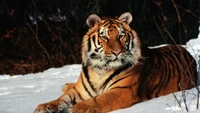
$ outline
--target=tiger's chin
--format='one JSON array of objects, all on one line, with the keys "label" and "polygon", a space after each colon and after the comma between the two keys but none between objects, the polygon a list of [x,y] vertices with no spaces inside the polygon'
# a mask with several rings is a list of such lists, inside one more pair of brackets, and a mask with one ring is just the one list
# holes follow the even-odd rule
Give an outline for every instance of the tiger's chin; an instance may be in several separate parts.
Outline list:
[{"label": "tiger's chin", "polygon": [[122,68],[126,66],[134,65],[136,62],[137,61],[131,61],[133,60],[127,61],[127,59],[114,59],[112,60],[92,60],[88,61],[87,66],[90,66],[95,71],[99,74],[101,75],[111,70],[116,70]]}]

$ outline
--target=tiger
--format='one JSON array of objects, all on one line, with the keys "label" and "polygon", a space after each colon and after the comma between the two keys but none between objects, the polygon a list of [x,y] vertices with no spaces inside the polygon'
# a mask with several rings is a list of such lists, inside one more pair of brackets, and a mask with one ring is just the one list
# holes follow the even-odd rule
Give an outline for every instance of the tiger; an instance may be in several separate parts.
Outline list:
[{"label": "tiger", "polygon": [[82,67],[80,74],[76,83],[68,83],[64,86],[62,95],[56,99],[49,102],[38,105],[34,112],[35,113],[104,113],[116,110],[130,107],[135,104],[175,92],[192,88],[197,86],[197,66],[194,59],[184,47],[177,45],[169,45],[157,48],[150,48],[143,45],[142,44],[135,30],[131,29],[130,24],[132,20],[132,13],[126,12],[118,17],[104,17],[100,18],[97,14],[92,14],[87,18],[86,23],[89,27],[88,32],[83,36],[82,43],[82,48],[81,52],[82,56]]}]

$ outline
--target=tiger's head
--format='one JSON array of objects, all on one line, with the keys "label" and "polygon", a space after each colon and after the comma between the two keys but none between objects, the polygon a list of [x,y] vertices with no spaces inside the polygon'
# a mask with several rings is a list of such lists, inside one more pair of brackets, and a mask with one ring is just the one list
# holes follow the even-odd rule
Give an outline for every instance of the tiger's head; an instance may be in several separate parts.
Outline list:
[{"label": "tiger's head", "polygon": [[93,68],[106,71],[113,70],[120,68],[127,65],[134,65],[138,63],[138,59],[141,58],[141,46],[140,41],[135,31],[130,28],[129,24],[132,20],[132,15],[127,12],[123,14],[118,18],[104,18],[102,19],[98,16],[94,14],[90,15],[86,21],[87,25],[91,28],[89,30],[83,38],[82,49],[82,57],[83,65],[86,66],[90,66]]}]

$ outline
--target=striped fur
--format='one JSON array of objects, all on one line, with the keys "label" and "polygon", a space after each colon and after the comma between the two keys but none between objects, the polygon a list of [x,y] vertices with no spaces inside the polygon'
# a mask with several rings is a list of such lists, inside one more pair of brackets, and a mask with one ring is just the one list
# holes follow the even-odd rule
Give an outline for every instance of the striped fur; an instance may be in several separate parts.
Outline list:
[{"label": "striped fur", "polygon": [[186,49],[180,46],[175,46],[169,45],[164,47],[151,49],[141,46],[140,41],[135,31],[130,28],[128,24],[132,21],[132,17],[130,13],[124,13],[118,18],[107,18],[101,19],[96,15],[90,15],[86,22],[90,28],[89,30],[83,38],[82,49],[82,70],[76,83],[69,83],[64,86],[63,90],[64,94],[57,99],[50,102],[38,105],[34,113],[103,113],[123,108],[129,107],[137,103],[174,92],[195,87],[197,83],[197,77],[196,64],[193,58]]}]

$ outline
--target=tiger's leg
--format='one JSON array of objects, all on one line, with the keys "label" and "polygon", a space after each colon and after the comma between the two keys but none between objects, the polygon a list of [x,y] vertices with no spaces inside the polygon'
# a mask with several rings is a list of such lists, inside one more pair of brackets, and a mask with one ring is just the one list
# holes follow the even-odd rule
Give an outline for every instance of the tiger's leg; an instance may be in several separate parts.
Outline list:
[{"label": "tiger's leg", "polygon": [[74,88],[72,88],[66,92],[64,92],[64,94],[62,96],[55,100],[42,104],[38,105],[34,112],[35,113],[55,113],[53,112],[58,113],[69,113],[69,108],[73,106],[77,102],[83,101],[83,100],[80,96],[79,98],[79,94],[78,91]]},{"label": "tiger's leg", "polygon": [[74,105],[71,110],[72,112],[73,113],[104,113],[115,110],[129,107],[136,103],[140,102],[140,100],[138,96],[135,94],[138,94],[129,88],[115,88],[105,93],[81,102]]},{"label": "tiger's leg", "polygon": [[63,85],[62,88],[63,93],[66,92],[75,87],[75,83],[67,83]]}]

